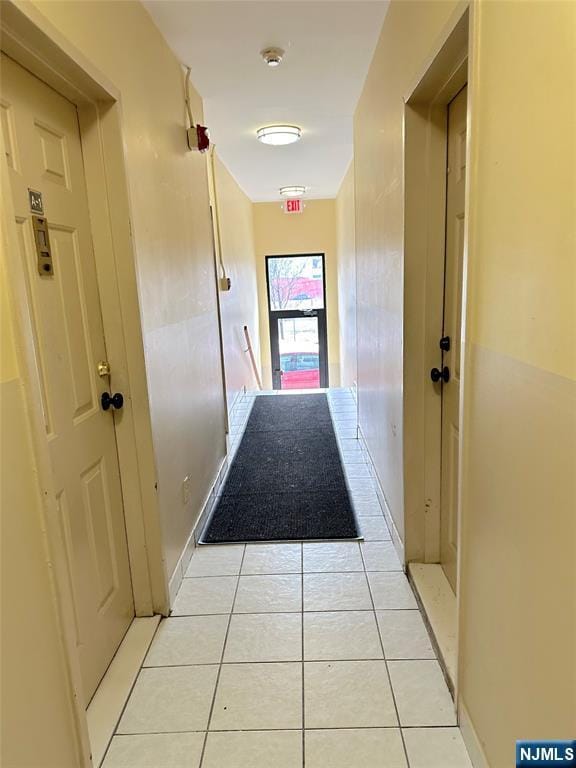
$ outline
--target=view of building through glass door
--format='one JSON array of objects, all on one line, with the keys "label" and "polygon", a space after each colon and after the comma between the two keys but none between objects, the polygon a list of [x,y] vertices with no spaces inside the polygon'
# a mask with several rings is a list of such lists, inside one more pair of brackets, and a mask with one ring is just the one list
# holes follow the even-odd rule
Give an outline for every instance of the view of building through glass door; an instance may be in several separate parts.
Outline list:
[{"label": "view of building through glass door", "polygon": [[266,257],[273,387],[277,389],[309,389],[328,386],[328,373],[324,260],[324,254],[289,256],[270,256]]}]

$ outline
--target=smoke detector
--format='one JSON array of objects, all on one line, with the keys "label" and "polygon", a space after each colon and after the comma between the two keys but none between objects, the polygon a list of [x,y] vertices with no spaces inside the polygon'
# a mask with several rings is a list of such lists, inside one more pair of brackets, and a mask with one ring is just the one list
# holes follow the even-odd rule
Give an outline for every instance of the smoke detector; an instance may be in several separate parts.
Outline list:
[{"label": "smoke detector", "polygon": [[261,51],[261,55],[266,64],[270,67],[275,67],[279,66],[283,58],[284,54],[284,50],[280,48],[274,47],[268,47]]}]

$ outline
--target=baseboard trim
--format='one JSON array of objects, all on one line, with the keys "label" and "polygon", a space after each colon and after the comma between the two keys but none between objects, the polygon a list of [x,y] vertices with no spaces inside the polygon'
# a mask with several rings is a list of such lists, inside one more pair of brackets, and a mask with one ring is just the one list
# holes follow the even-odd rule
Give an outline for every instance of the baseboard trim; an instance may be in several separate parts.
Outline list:
[{"label": "baseboard trim", "polygon": [[170,607],[172,607],[181,584],[186,572],[194,550],[198,543],[202,532],[213,510],[220,489],[228,469],[229,460],[227,455],[222,461],[219,468],[214,482],[206,500],[190,534],[175,568],[169,580],[169,585]]},{"label": "baseboard trim", "polygon": [[157,628],[161,618],[158,614],[152,617],[134,618],[126,634],[91,701],[86,712],[93,767],[98,768],[103,760],[135,681]]},{"label": "baseboard trim", "polygon": [[418,602],[436,648],[438,659],[443,671],[448,686],[454,699],[456,687],[457,671],[457,612],[456,599],[440,564],[425,564],[410,562],[407,572]]},{"label": "baseboard trim", "polygon": [[474,727],[466,706],[460,701],[458,707],[458,721],[462,736],[468,752],[471,761],[474,768],[490,768],[490,766],[479,738]]},{"label": "baseboard trim", "polygon": [[366,441],[361,428],[358,424],[358,438],[372,477],[375,482],[377,497],[382,508],[387,525],[389,529],[394,547],[399,558],[405,570],[406,569],[405,560],[405,550],[403,541],[398,531],[390,510],[385,494],[382,488]]},{"label": "baseboard trim", "polygon": [[230,418],[233,412],[238,406],[239,402],[246,396],[246,388],[243,384],[243,388],[237,392],[235,394],[231,402],[227,403],[228,407],[228,414]]},{"label": "baseboard trim", "polygon": [[[187,541],[169,582],[170,607],[173,604],[186,572],[194,550],[201,543],[201,538],[213,512],[222,486],[225,481],[235,453],[243,433],[243,428],[233,441],[229,438],[231,433],[227,433],[226,438],[227,453],[220,465],[215,480]],[[253,400],[248,391],[244,390],[238,393],[229,412],[229,422],[232,426],[235,421],[235,411],[247,400]],[[248,417],[243,420],[244,429]]]}]

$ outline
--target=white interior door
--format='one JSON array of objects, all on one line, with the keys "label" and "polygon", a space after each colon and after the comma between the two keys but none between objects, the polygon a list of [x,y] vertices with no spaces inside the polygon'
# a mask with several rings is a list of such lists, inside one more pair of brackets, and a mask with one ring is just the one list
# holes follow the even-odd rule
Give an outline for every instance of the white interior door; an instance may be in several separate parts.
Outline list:
[{"label": "white interior door", "polygon": [[442,383],[442,454],[441,487],[441,561],[446,577],[456,592],[456,578],[458,527],[458,467],[459,445],[460,346],[462,305],[462,296],[466,163],[467,88],[465,86],[448,106],[448,136],[446,234],[444,321],[443,337],[449,339],[449,348],[443,352],[443,365],[449,369],[449,381]]},{"label": "white interior door", "polygon": [[[40,373],[44,419],[53,470],[62,534],[68,557],[67,567],[75,606],[76,637],[87,704],[131,622],[134,612],[114,424],[113,409],[103,412],[99,397],[108,387],[108,381],[98,376],[97,363],[107,360],[92,243],[77,111],[73,104],[3,54],[1,112],[22,259],[25,266],[38,369]],[[48,227],[54,275],[39,275],[28,190],[41,192]]]}]

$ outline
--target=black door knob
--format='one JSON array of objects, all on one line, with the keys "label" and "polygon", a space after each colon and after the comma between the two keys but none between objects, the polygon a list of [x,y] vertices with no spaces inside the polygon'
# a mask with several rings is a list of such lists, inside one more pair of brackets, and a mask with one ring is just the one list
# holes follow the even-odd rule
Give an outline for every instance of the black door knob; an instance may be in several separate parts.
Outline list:
[{"label": "black door knob", "polygon": [[437,368],[432,368],[430,373],[431,379],[435,384],[441,380],[445,383],[449,382],[450,376],[450,372],[448,367],[444,366],[441,370]]},{"label": "black door knob", "polygon": [[117,410],[121,409],[123,407],[124,399],[122,393],[116,393],[112,395],[108,392],[104,392],[101,397],[101,401],[102,409],[105,411],[109,410],[111,407]]},{"label": "black door knob", "polygon": [[441,350],[445,351],[449,351],[450,349],[450,338],[449,336],[445,336],[440,339],[439,344]]}]

